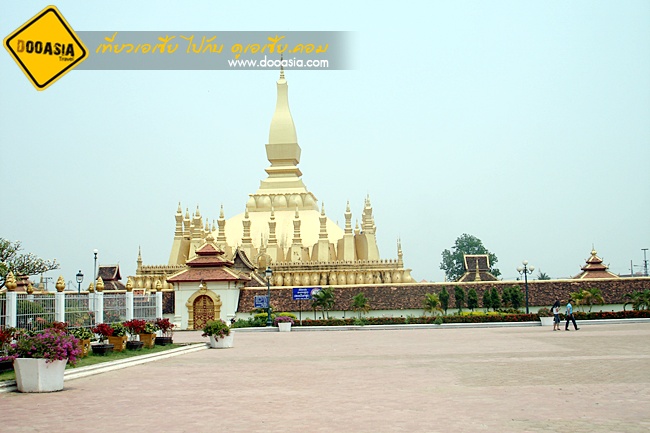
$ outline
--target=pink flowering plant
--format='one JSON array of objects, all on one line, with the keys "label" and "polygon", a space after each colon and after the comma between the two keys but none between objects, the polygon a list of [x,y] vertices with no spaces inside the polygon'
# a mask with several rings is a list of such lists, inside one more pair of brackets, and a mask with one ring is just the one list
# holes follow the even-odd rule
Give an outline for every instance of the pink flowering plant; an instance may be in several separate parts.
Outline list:
[{"label": "pink flowering plant", "polygon": [[72,365],[77,364],[77,359],[81,354],[81,350],[78,339],[72,335],[60,329],[54,328],[46,328],[43,331],[31,334],[21,335],[12,346],[11,350],[16,357],[25,358],[43,358],[50,362],[58,360],[67,360]]},{"label": "pink flowering plant", "polygon": [[274,325],[277,326],[278,326],[279,323],[289,323],[292,325],[294,325],[294,319],[288,316],[277,316],[274,320]]}]

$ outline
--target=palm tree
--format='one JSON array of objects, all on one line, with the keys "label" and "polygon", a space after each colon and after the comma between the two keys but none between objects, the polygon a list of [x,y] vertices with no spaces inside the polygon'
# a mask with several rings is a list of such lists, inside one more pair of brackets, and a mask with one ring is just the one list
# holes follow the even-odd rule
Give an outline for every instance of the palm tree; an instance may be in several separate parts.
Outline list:
[{"label": "palm tree", "polygon": [[586,292],[589,296],[589,293],[585,291],[576,291],[578,292],[574,292],[570,293],[570,298],[573,299],[575,306],[580,306],[582,311],[583,300],[584,301],[585,294]]},{"label": "palm tree", "polygon": [[426,295],[425,293],[424,308],[425,312],[430,312],[432,316],[439,312],[443,311],[439,297],[435,294],[427,293]]},{"label": "palm tree", "polygon": [[353,297],[352,302],[352,310],[358,312],[359,318],[361,318],[361,314],[367,314],[369,310],[369,304],[363,293],[359,293]]},{"label": "palm tree", "polygon": [[584,297],[583,301],[585,305],[589,305],[589,312],[591,312],[592,306],[596,304],[603,305],[606,303],[599,288],[591,288],[584,291]]},{"label": "palm tree", "polygon": [[313,295],[312,300],[312,306],[314,310],[318,307],[322,308],[323,314],[323,318],[329,319],[329,315],[328,313],[333,307],[335,303],[334,296],[333,292],[331,287],[327,288],[323,288]]},{"label": "palm tree", "polygon": [[648,309],[650,306],[650,290],[647,289],[643,291],[636,291],[630,294],[629,293],[624,295],[625,299],[626,298],[630,300],[623,305],[624,311],[627,304],[632,304],[633,310],[637,310]]}]

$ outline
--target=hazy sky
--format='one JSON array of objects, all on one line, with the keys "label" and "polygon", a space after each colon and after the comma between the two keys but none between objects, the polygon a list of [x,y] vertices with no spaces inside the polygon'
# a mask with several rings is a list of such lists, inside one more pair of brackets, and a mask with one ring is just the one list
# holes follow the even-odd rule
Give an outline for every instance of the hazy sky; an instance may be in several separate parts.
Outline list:
[{"label": "hazy sky", "polygon": [[[357,66],[349,71],[287,71],[290,104],[302,152],[300,167],[306,187],[325,203],[328,216],[343,226],[346,201],[350,200],[354,220],[360,218],[365,195],[371,195],[381,256],[396,259],[396,239],[401,237],[405,263],[416,280],[442,281],[441,252],[463,233],[475,234],[497,257],[504,280],[518,277],[516,270],[523,258],[556,279],[576,275],[594,245],[613,273],[629,273],[630,261],[642,265],[642,248],[650,247],[650,2],[646,1],[462,1],[374,2],[371,7],[336,1],[313,4],[297,1],[245,3],[204,1],[186,2],[54,2],[75,31],[243,31],[344,30],[357,32],[356,44],[350,49]],[[26,250],[61,262],[61,269],[48,274],[71,282],[79,268],[86,276],[83,288],[91,281],[94,249],[99,249],[99,264],[119,263],[124,277],[134,274],[139,245],[146,265],[168,263],[178,202],[193,211],[198,204],[203,215],[216,220],[222,203],[227,218],[243,212],[249,194],[256,191],[268,165],[264,149],[275,104],[277,71],[72,71],[41,93],[36,91],[3,47],[0,57],[0,180],[3,192],[0,208],[0,237],[22,241]],[[0,35],[4,38],[50,2],[4,1],[0,5]]]}]

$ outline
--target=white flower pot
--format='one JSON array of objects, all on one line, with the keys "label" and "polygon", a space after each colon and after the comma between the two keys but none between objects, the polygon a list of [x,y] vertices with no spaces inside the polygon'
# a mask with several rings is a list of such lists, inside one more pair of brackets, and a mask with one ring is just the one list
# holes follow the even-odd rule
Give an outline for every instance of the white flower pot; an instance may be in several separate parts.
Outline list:
[{"label": "white flower pot", "polygon": [[234,337],[234,333],[232,330],[229,335],[223,338],[219,338],[217,341],[213,335],[209,336],[210,342],[210,347],[218,349],[227,348],[232,348],[234,343],[233,339]]},{"label": "white flower pot", "polygon": [[54,361],[47,363],[46,359],[36,358],[18,358],[14,360],[14,368],[17,387],[20,392],[30,393],[34,392],[50,392],[62,390],[64,385],[64,374],[67,360]]},{"label": "white flower pot", "polygon": [[540,317],[541,325],[544,326],[552,326],[554,321],[554,317]]},{"label": "white flower pot", "polygon": [[289,322],[281,322],[279,323],[278,324],[279,332],[290,332],[291,330],[291,323]]}]

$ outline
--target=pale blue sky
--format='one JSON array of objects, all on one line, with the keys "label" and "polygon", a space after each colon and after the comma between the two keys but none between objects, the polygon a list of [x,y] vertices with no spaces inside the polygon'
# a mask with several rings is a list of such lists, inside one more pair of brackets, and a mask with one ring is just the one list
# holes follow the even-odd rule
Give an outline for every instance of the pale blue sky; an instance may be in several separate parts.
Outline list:
[{"label": "pale blue sky", "polygon": [[[441,254],[462,233],[474,234],[497,256],[504,279],[514,279],[523,258],[555,278],[574,276],[594,245],[614,273],[629,273],[630,260],[641,266],[642,248],[650,247],[650,172],[650,1],[460,1],[376,2],[369,7],[336,1],[310,6],[302,1],[240,3],[230,2],[54,2],[76,31],[155,30],[238,31],[345,30],[358,32],[353,52],[358,68],[350,71],[288,71],[290,104],[302,150],[301,170],[308,189],[325,202],[328,216],[342,224],[346,201],[350,200],[354,219],[360,217],[365,195],[371,195],[381,256],[396,258],[396,239],[401,236],[405,263],[416,279],[442,281]],[[62,269],[49,274],[71,280],[80,268],[89,284],[95,247],[101,264],[120,263],[123,277],[133,274],[139,245],[145,264],[165,264],[170,253],[177,203],[215,219],[222,203],[228,218],[243,211],[248,194],[256,191],[268,165],[264,149],[275,104],[276,71],[72,71],[43,92],[37,92],[4,49],[0,55],[0,179],[4,191],[0,215],[0,237],[23,241],[26,250],[60,261]],[[0,34],[3,38],[50,3],[46,2],[3,1],[0,7]]]}]

